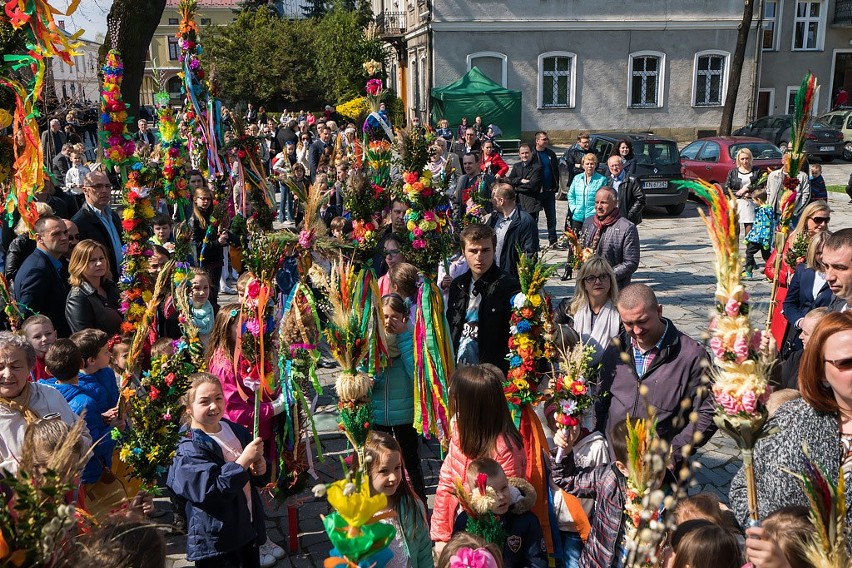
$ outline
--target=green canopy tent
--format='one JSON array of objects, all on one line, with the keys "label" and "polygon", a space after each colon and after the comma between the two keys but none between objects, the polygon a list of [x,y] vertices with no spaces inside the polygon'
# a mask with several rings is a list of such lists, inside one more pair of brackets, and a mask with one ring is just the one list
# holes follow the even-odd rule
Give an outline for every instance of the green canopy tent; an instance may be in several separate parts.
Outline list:
[{"label": "green canopy tent", "polygon": [[483,125],[496,124],[502,131],[502,137],[508,139],[519,139],[521,135],[521,92],[507,89],[490,79],[474,66],[469,72],[456,81],[443,87],[436,87],[431,90],[432,104],[431,112],[432,119],[436,124],[441,119],[446,118],[452,126],[460,124],[462,117],[468,117],[468,123],[472,124],[476,116],[482,117]]}]

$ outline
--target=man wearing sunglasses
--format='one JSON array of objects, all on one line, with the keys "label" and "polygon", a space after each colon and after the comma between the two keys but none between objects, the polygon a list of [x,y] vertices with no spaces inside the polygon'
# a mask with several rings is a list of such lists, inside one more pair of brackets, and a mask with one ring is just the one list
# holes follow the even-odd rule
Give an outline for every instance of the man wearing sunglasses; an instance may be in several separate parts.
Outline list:
[{"label": "man wearing sunglasses", "polygon": [[825,278],[834,296],[829,306],[831,311],[846,312],[852,305],[852,227],[837,231],[826,238],[823,248],[822,262],[825,267]]}]

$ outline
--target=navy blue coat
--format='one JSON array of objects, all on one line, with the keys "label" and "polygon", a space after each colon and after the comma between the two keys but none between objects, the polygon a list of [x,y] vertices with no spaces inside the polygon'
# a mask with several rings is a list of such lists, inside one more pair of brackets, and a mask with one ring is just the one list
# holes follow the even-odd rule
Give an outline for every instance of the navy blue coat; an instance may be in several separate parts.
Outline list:
[{"label": "navy blue coat", "polygon": [[47,316],[53,324],[58,337],[63,338],[70,336],[71,332],[65,314],[66,301],[69,290],[69,285],[52,264],[47,254],[38,249],[28,256],[19,269],[14,281],[14,296],[23,309],[25,318],[37,313]]},{"label": "navy blue coat", "polygon": [[802,349],[801,339],[799,339],[800,331],[795,327],[795,323],[815,307],[828,307],[832,299],[832,293],[827,283],[823,284],[815,298],[813,294],[813,287],[815,279],[815,270],[807,267],[805,263],[799,263],[789,284],[787,293],[783,305],[783,313],[789,323],[785,339],[785,343],[789,342],[791,347],[795,349]]},{"label": "navy blue coat", "polygon": [[[270,467],[264,476],[253,476],[239,464],[225,460],[220,446],[207,434],[200,429],[189,430],[180,441],[172,466],[169,470],[167,485],[174,493],[187,500],[186,510],[187,526],[187,560],[196,561],[218,556],[238,550],[253,541],[259,546],[266,541],[265,516],[257,487],[264,487],[270,480]],[[252,440],[250,432],[243,427],[225,419],[244,448]],[[251,483],[252,505],[252,516],[251,521],[243,488],[247,481]]]},{"label": "navy blue coat", "polygon": [[[530,511],[518,514],[510,511],[499,517],[507,538],[502,548],[503,558],[503,567],[508,568],[544,568],[548,567],[546,547],[540,524],[536,516]],[[467,512],[461,512],[457,517],[453,527],[453,535],[465,530],[468,519]]]}]

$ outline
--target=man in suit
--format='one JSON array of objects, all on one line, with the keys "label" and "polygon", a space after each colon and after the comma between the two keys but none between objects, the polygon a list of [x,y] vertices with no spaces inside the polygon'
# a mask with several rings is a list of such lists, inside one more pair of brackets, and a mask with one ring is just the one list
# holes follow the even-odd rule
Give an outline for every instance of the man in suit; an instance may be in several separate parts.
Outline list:
[{"label": "man in suit", "polygon": [[480,156],[478,151],[463,155],[462,162],[462,168],[465,173],[457,181],[455,190],[452,196],[454,218],[459,222],[464,219],[468,201],[479,191],[479,198],[481,202],[486,203],[486,211],[491,211],[491,187],[496,180],[493,176],[482,172],[480,165]]},{"label": "man in suit", "polygon": [[628,176],[624,170],[624,159],[620,156],[612,156],[606,161],[610,174],[604,185],[614,188],[618,197],[618,205],[620,214],[636,225],[640,224],[642,220],[642,214],[646,201],[646,197],[639,180],[632,176]]},{"label": "man in suit", "polygon": [[123,258],[121,238],[121,222],[118,216],[110,207],[112,187],[106,174],[100,171],[88,173],[84,179],[83,193],[85,197],[85,203],[71,220],[79,227],[80,239],[92,239],[104,245],[108,252],[111,273],[114,279],[118,279]]},{"label": "man in suit", "polygon": [[556,227],[556,193],[559,187],[560,179],[559,164],[555,152],[548,147],[549,137],[545,131],[538,131],[535,138],[535,151],[533,155],[533,161],[539,164],[542,169],[542,184],[541,201],[546,217],[549,245],[556,246],[558,241]]},{"label": "man in suit", "polygon": [[156,136],[149,128],[147,120],[143,119],[139,119],[137,123],[138,131],[134,138],[136,142],[137,146],[144,145],[152,146],[156,144]]},{"label": "man in suit", "polygon": [[542,209],[541,192],[541,165],[533,161],[531,146],[525,143],[519,146],[519,155],[520,161],[514,164],[505,180],[514,188],[518,195],[521,208],[532,216],[537,224],[539,213]]},{"label": "man in suit", "polygon": [[825,267],[825,278],[834,296],[829,306],[832,311],[845,312],[852,303],[852,228],[846,228],[835,232],[824,240],[822,262]]},{"label": "man in suit", "polygon": [[70,155],[73,150],[73,146],[67,142],[61,148],[60,152],[52,159],[51,172],[57,185],[64,188],[67,171],[68,172],[72,166]]},{"label": "man in suit", "polygon": [[316,179],[317,172],[322,156],[329,154],[331,150],[330,144],[331,132],[328,128],[323,127],[319,132],[319,139],[310,145],[308,153],[308,162],[310,173],[310,178],[312,182]]},{"label": "man in suit", "polygon": [[[493,229],[486,225],[470,224],[460,233],[461,249],[470,270],[450,282],[447,315],[458,365],[469,365],[489,363],[500,368],[504,373],[508,371],[507,357],[511,309],[510,300],[520,289],[519,281],[505,273],[494,261],[497,236]],[[479,330],[486,330],[481,341]]]},{"label": "man in suit", "polygon": [[53,160],[60,152],[62,148],[67,142],[67,138],[61,127],[61,122],[57,119],[52,119],[49,124],[49,128],[41,136],[41,141],[43,152],[44,163],[47,168],[52,168]]},{"label": "man in suit", "polygon": [[65,315],[65,306],[69,288],[62,259],[68,249],[68,229],[64,221],[58,217],[50,215],[40,217],[36,222],[34,228],[36,236],[36,249],[23,263],[14,280],[14,293],[17,301],[24,311],[26,317],[37,313],[47,316],[53,324],[59,337],[68,337],[71,333]]},{"label": "man in suit", "polygon": [[489,224],[495,231],[497,238],[497,242],[495,250],[495,261],[501,269],[513,277],[518,278],[518,270],[519,254],[536,255],[539,250],[539,241],[537,225],[533,218],[517,206],[516,191],[507,183],[495,183],[492,190],[492,201],[494,213],[491,217]]}]

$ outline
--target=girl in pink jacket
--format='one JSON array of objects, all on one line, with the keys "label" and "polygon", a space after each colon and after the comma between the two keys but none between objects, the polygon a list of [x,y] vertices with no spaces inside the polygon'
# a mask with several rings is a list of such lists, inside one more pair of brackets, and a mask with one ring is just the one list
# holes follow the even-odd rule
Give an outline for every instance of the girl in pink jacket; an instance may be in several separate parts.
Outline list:
[{"label": "girl in pink jacket", "polygon": [[[226,403],[224,417],[252,431],[254,422],[254,399],[255,393],[245,386],[243,378],[236,375],[241,365],[235,364],[234,357],[238,335],[237,325],[239,321],[239,303],[222,306],[215,318],[206,353],[208,364],[208,371],[220,379]],[[273,428],[275,416],[283,412],[286,404],[282,393],[274,400],[265,394],[261,394],[259,433],[264,443],[264,456],[272,463],[277,463],[277,455]],[[240,389],[247,399],[243,399]]]},{"label": "girl in pink jacket", "polygon": [[508,477],[523,477],[525,470],[525,458],[522,441],[509,412],[502,386],[502,374],[498,368],[492,365],[483,365],[459,367],[452,376],[449,393],[450,411],[453,416],[453,431],[449,450],[441,468],[431,521],[431,537],[439,549],[450,540],[459,504],[457,500],[451,493],[455,479],[466,480],[466,470],[471,461],[484,457],[492,458],[500,464]]}]

